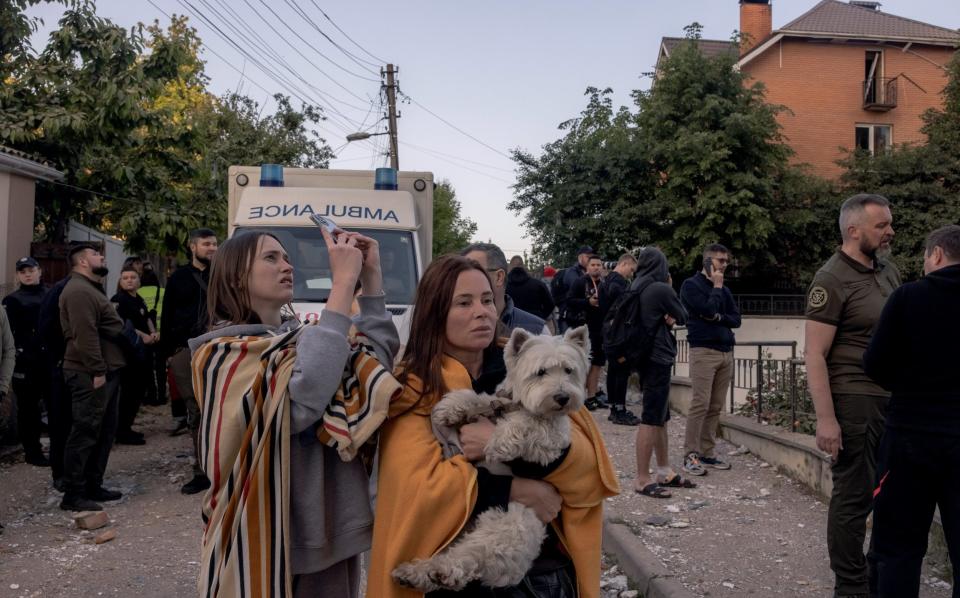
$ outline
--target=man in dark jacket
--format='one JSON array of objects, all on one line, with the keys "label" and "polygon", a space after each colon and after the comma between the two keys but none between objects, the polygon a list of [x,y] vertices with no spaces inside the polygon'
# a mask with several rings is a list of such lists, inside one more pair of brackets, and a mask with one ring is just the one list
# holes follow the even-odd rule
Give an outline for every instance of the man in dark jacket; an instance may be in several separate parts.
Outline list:
[{"label": "man in dark jacket", "polygon": [[62,365],[66,344],[60,321],[59,298],[70,279],[69,275],[53,285],[42,299],[39,311],[38,332],[42,350],[42,365],[45,376],[45,394],[47,401],[48,431],[50,442],[49,457],[54,488],[61,492],[65,491],[64,464],[64,452],[72,421],[72,408],[69,391],[64,380]]},{"label": "man in dark jacket", "polygon": [[956,339],[960,337],[960,226],[949,225],[932,232],[926,240],[923,279],[900,287],[889,296],[863,358],[864,371],[879,385],[892,393],[886,412],[885,428],[878,455],[877,486],[873,494],[873,528],[868,558],[871,596],[887,597],[916,596],[919,590],[922,561],[927,548],[927,538],[935,507],[940,510],[944,534],[951,553],[954,589],[960,587],[960,502],[960,381],[956,374],[957,356]]},{"label": "man in dark jacket", "polygon": [[[633,426],[638,425],[640,420],[636,415],[627,409],[625,404],[628,381],[632,369],[630,365],[619,361],[615,361],[609,356],[606,385],[609,393],[610,412],[608,419],[615,424]],[[630,253],[621,255],[616,266],[603,281],[603,291],[600,295],[605,302],[600,306],[605,319],[609,311],[623,293],[627,291],[630,285],[630,281],[637,269],[637,259]]]},{"label": "man in dark jacket", "polygon": [[499,321],[497,335],[503,337],[508,337],[514,328],[522,328],[533,334],[542,334],[550,332],[546,329],[544,320],[531,313],[517,307],[510,296],[506,292],[506,281],[508,265],[505,255],[497,245],[488,243],[473,243],[462,250],[461,255],[475,261],[483,267],[487,274],[494,293],[494,299]]},{"label": "man in dark jacket", "polygon": [[119,391],[119,371],[125,364],[120,341],[124,324],[104,292],[101,282],[108,272],[103,255],[93,246],[78,245],[70,249],[71,276],[60,297],[60,318],[66,342],[63,364],[64,378],[72,397],[72,425],[65,449],[65,493],[60,507],[65,510],[80,511],[103,510],[98,501],[118,500],[122,493],[103,488],[103,479],[117,427]]},{"label": "man in dark jacket", "polygon": [[547,286],[541,281],[531,277],[522,262],[507,273],[506,294],[513,299],[515,307],[530,313],[544,320],[550,317],[555,307],[553,299]]},{"label": "man in dark jacket", "polygon": [[19,437],[24,448],[25,460],[28,464],[44,467],[50,466],[50,462],[43,454],[40,442],[41,425],[41,402],[44,376],[41,365],[41,346],[37,333],[40,305],[46,290],[42,282],[40,265],[33,257],[21,257],[15,264],[19,287],[16,291],[4,297],[2,303],[6,310],[13,333],[17,354],[12,386],[17,399]]},{"label": "man in dark jacket", "polygon": [[684,452],[684,470],[692,475],[706,475],[705,465],[718,469],[730,469],[730,465],[713,454],[723,402],[733,374],[733,353],[735,338],[732,330],[741,326],[741,315],[731,292],[724,284],[724,273],[730,262],[730,254],[725,246],[718,244],[709,244],[703,252],[703,269],[684,281],[681,287],[680,298],[689,315],[687,339],[690,349],[689,363],[693,395],[687,418]]},{"label": "man in dark jacket", "polygon": [[581,246],[577,253],[577,262],[566,268],[559,274],[560,280],[553,282],[552,291],[552,296],[558,311],[558,322],[559,328],[558,332],[562,334],[567,329],[566,300],[574,283],[585,275],[589,259],[594,252],[590,246]]},{"label": "man in dark jacket", "polygon": [[207,313],[207,290],[211,261],[218,247],[217,235],[210,229],[201,228],[191,231],[189,239],[190,263],[177,269],[168,280],[163,299],[160,339],[177,392],[186,410],[186,421],[193,441],[194,453],[193,478],[180,488],[184,494],[193,494],[206,490],[211,484],[200,466],[198,436],[200,420],[200,410],[192,387],[191,355],[187,341],[206,332],[208,320]]},{"label": "man in dark jacket", "polygon": [[584,405],[591,411],[606,406],[606,396],[599,392],[599,379],[606,362],[606,358],[603,348],[602,328],[604,316],[603,305],[607,304],[603,294],[601,275],[603,263],[599,255],[589,255],[587,266],[587,273],[573,284],[567,297],[567,325],[569,329],[587,324],[591,345],[591,365],[586,382],[587,398]]},{"label": "man in dark jacket", "polygon": [[[653,341],[649,356],[643,362],[635,365],[639,371],[643,393],[643,405],[636,438],[637,472],[634,482],[634,491],[655,498],[670,498],[669,487],[695,487],[693,483],[686,481],[669,466],[667,424],[669,417],[669,392],[671,387],[672,369],[677,354],[676,341],[672,329],[675,324],[684,324],[687,320],[687,314],[671,285],[668,264],[665,255],[655,247],[648,247],[639,254],[636,277],[630,288],[643,289],[640,298],[640,325],[652,335]],[[648,472],[651,456],[657,457],[656,479],[652,479]]]}]

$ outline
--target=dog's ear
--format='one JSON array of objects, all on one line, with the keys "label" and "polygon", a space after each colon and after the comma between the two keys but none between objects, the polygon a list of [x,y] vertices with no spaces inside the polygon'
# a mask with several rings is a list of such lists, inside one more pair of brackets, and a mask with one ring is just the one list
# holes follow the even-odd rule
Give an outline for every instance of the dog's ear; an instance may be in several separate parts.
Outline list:
[{"label": "dog's ear", "polygon": [[564,341],[579,347],[586,353],[590,354],[590,343],[588,327],[584,325],[576,328],[567,330],[564,335]]},{"label": "dog's ear", "polygon": [[532,334],[521,328],[515,328],[510,337],[504,350],[504,356],[505,362],[508,368],[512,368],[523,345],[532,338]]}]

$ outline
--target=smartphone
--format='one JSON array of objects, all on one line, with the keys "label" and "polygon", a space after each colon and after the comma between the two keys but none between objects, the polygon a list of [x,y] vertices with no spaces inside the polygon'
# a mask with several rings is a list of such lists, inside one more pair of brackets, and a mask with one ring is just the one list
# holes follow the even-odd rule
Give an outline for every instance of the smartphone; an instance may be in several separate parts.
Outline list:
[{"label": "smartphone", "polygon": [[309,217],[312,222],[319,227],[324,228],[332,235],[337,231],[340,230],[336,223],[330,219],[318,214],[311,214]]},{"label": "smartphone", "polygon": [[713,267],[712,258],[708,257],[704,257],[703,266],[706,272],[707,276],[712,276],[713,271]]}]

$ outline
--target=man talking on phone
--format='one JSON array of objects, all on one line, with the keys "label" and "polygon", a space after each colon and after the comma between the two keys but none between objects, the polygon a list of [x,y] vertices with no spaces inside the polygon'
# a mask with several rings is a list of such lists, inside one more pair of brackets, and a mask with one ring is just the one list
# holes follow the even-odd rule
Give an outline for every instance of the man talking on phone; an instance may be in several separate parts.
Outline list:
[{"label": "man talking on phone", "polygon": [[841,206],[839,218],[842,245],[815,274],[807,295],[805,334],[805,358],[809,390],[816,413],[816,446],[831,456],[833,487],[828,511],[827,542],[831,568],[835,574],[835,596],[866,596],[869,590],[867,564],[863,551],[867,518],[871,510],[875,485],[876,454],[883,431],[886,406],[889,394],[866,374],[862,360],[887,299],[902,282],[895,266],[886,259],[894,233],[889,201],[880,195],[859,194],[846,199]]},{"label": "man talking on phone", "polygon": [[741,326],[741,315],[731,292],[724,284],[724,274],[730,262],[730,252],[724,245],[710,244],[703,251],[703,269],[684,281],[680,293],[681,302],[688,313],[687,326],[687,338],[690,349],[689,364],[693,395],[687,418],[683,469],[688,474],[701,476],[707,473],[706,467],[722,470],[730,469],[730,465],[715,455],[714,450],[722,408],[733,374],[735,337],[732,330]]}]

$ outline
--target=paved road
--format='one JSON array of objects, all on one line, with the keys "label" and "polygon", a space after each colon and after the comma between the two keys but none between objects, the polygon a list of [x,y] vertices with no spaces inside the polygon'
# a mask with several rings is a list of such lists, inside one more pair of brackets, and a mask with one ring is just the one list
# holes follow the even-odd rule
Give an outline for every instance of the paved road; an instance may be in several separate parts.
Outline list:
[{"label": "paved road", "polygon": [[[93,533],[76,530],[69,514],[57,508],[61,495],[50,487],[49,470],[30,467],[18,459],[0,465],[0,521],[7,527],[0,539],[0,598],[42,596],[163,598],[194,595],[200,533],[200,496],[183,496],[178,489],[189,474],[190,445],[188,436],[169,437],[166,432],[171,425],[167,407],[146,407],[140,419],[149,443],[144,447],[115,446],[108,471],[107,485],[125,492],[123,499],[106,507],[118,538],[102,545],[92,543]],[[596,413],[619,472],[624,494],[609,500],[609,513],[631,526],[644,542],[695,594],[715,596],[827,596],[832,585],[824,548],[825,504],[752,456],[732,456],[733,471],[710,473],[698,489],[677,491],[673,500],[653,500],[630,492],[634,466],[634,429],[607,423],[605,411]],[[654,513],[690,522],[687,528],[653,528],[642,523]],[[675,416],[670,425],[674,464],[679,462],[679,435],[683,429],[683,418]],[[949,596],[949,590],[926,585],[920,595],[929,598]],[[689,509],[696,500],[710,503],[698,510]],[[735,447],[722,443],[723,455]]]},{"label": "paved road", "polygon": [[[647,547],[696,595],[713,597],[832,596],[833,582],[825,548],[827,505],[800,485],[752,455],[726,455],[737,448],[724,440],[718,447],[718,454],[734,465],[730,471],[711,470],[707,477],[694,478],[700,487],[689,490],[674,490],[672,499],[653,499],[632,492],[632,479],[635,474],[635,428],[614,425],[606,420],[607,412],[598,410],[594,415],[602,431],[618,471],[623,492],[608,501],[608,515],[630,527]],[[669,425],[671,461],[677,468],[682,462],[682,436],[686,419],[673,413]],[[927,571],[928,584],[923,586],[920,595],[927,598],[950,597],[949,589]],[[654,527],[643,522],[655,514],[685,527]]]}]

